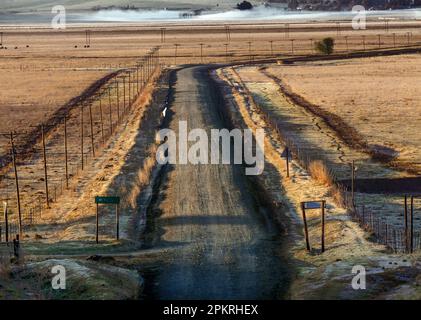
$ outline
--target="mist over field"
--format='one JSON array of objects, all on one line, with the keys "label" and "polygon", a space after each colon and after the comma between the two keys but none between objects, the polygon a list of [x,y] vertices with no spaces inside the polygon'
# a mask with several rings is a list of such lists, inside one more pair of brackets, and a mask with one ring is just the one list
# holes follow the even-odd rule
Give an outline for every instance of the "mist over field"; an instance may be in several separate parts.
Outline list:
[{"label": "mist over field", "polygon": [[[99,22],[126,22],[149,21],[158,20],[156,21],[178,20],[182,19],[186,20],[211,21],[272,20],[316,20],[351,19],[356,14],[351,11],[333,12],[289,11],[282,8],[273,8],[262,6],[258,6],[253,9],[243,11],[234,9],[232,10],[217,12],[208,11],[196,16],[187,16],[190,11],[162,10],[101,10],[96,12],[84,14],[80,16],[80,20]],[[421,10],[398,10],[394,11],[371,11],[367,12],[368,17],[384,17],[415,18],[420,15]]]},{"label": "mist over field", "polygon": [[[263,5],[261,1],[251,1],[255,7],[251,10],[239,10],[235,9],[236,4],[241,1],[235,0],[224,1],[216,0],[188,0],[184,1],[176,0],[153,1],[149,0],[136,1],[124,0],[96,0],[92,1],[64,0],[60,2],[49,0],[30,1],[26,0],[6,0],[0,2],[0,23],[9,24],[49,23],[54,15],[50,10],[57,5],[62,5],[67,9],[67,23],[77,23],[126,22],[131,23],[135,22],[174,21],[264,21],[273,20],[284,21],[316,21],[339,20],[351,20],[355,14],[351,11],[291,11],[286,9],[284,4],[274,4],[270,6]],[[404,10],[382,11],[367,11],[368,18],[374,18],[385,17],[393,19],[421,19],[421,9],[406,9]]]},{"label": "mist over field", "polygon": [[[113,6],[118,7],[124,7],[128,6],[145,9],[160,9],[169,8],[178,9],[201,8],[210,9],[215,7],[226,8],[231,8],[235,6],[238,1],[236,0],[156,0],[94,0],[90,1],[76,0],[63,0],[59,1],[53,0],[2,0],[0,3],[0,10],[31,11],[35,10],[44,11],[52,10],[50,9],[56,5],[64,5],[67,9],[78,10],[88,10],[97,7],[109,7]],[[256,4],[261,2],[255,2]]]}]

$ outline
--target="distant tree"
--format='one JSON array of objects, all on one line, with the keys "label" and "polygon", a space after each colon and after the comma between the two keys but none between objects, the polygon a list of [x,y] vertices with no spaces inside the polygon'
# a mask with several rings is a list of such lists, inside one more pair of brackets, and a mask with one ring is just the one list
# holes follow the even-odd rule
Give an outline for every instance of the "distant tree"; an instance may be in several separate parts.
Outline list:
[{"label": "distant tree", "polygon": [[242,10],[249,10],[253,9],[253,5],[249,2],[248,1],[244,1],[242,2],[237,4],[237,9]]},{"label": "distant tree", "polygon": [[298,0],[288,0],[288,8],[294,10],[296,10],[299,5],[299,4]]},{"label": "distant tree", "polygon": [[320,41],[317,41],[315,44],[315,49],[319,52],[323,54],[329,55],[333,53],[335,43],[333,38],[329,37],[325,38]]}]

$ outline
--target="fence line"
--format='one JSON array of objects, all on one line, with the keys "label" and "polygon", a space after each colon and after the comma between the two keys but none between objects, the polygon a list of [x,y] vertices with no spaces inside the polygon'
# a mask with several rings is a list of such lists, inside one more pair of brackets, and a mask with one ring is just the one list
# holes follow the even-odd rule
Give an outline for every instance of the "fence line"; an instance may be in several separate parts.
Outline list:
[{"label": "fence line", "polygon": [[[300,166],[309,172],[309,166],[312,161],[321,161],[332,178],[333,183],[332,188],[340,194],[340,203],[347,211],[355,222],[356,220],[362,229],[372,234],[375,242],[382,244],[389,248],[396,253],[411,253],[417,250],[421,250],[421,231],[413,231],[414,211],[413,203],[415,196],[408,197],[406,194],[404,197],[404,215],[405,223],[404,227],[398,227],[383,219],[373,212],[366,209],[364,205],[357,204],[353,193],[348,191],[347,187],[337,180],[335,173],[323,157],[315,158],[307,153],[305,149],[301,148],[292,140],[287,137],[285,133],[281,131],[281,126],[275,117],[270,116],[268,112],[260,105],[255,100],[249,89],[241,82],[243,91],[247,94],[245,96],[246,102],[258,112],[265,122],[276,134],[279,140],[283,141]],[[409,207],[407,204],[407,199],[411,199]],[[238,78],[241,79],[236,71],[234,70]],[[408,208],[411,208],[409,213]]]},{"label": "fence line", "polygon": [[[72,187],[73,178],[79,176],[83,171],[101,152],[107,145],[107,141],[112,137],[121,121],[127,118],[134,103],[160,67],[159,54],[159,47],[155,47],[133,66],[121,70],[96,90],[92,96],[84,100],[63,115],[58,124],[51,125],[44,123],[36,127],[30,132],[0,132],[1,136],[10,138],[5,148],[11,152],[0,165],[0,200],[7,203],[7,219],[2,213],[0,217],[1,234],[0,241],[5,241],[5,229],[9,234],[9,241],[16,234],[22,235],[31,226],[42,219],[43,213],[65,193]],[[41,139],[34,144],[29,151],[23,148],[28,138],[36,132],[40,132]],[[5,224],[6,218],[8,222],[7,229]]]}]

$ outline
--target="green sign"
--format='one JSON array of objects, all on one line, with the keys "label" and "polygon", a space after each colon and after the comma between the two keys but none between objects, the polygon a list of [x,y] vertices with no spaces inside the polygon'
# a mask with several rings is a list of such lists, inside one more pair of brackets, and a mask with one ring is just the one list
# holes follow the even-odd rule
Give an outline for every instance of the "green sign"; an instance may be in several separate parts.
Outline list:
[{"label": "green sign", "polygon": [[96,196],[95,199],[95,203],[98,204],[120,204],[120,197],[114,197],[100,196]]}]

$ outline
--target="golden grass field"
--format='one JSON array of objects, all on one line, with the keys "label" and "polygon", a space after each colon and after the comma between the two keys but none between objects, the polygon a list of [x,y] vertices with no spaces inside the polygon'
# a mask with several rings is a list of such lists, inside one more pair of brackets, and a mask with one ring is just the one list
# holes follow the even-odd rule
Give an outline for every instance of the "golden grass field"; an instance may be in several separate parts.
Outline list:
[{"label": "golden grass field", "polygon": [[[421,111],[419,103],[420,93],[418,86],[421,61],[419,55],[402,55],[397,56],[300,63],[289,65],[266,64],[263,70],[258,66],[234,67],[236,73],[259,106],[277,120],[285,136],[299,146],[312,159],[322,159],[334,173],[336,178],[340,180],[350,179],[350,162],[355,161],[358,168],[357,179],[372,179],[371,192],[357,192],[356,196],[358,207],[365,206],[365,211],[373,214],[384,222],[402,228],[404,223],[403,214],[403,191],[399,191],[400,179],[407,177],[417,179],[421,161],[419,128]],[[267,75],[274,75],[288,86],[289,91],[302,96],[308,101],[320,108],[338,116],[348,125],[353,128],[366,139],[369,145],[380,149],[384,147],[397,152],[397,158],[388,163],[376,161],[366,151],[347,144],[339,135],[336,128],[331,128],[319,117],[291,101],[280,89],[279,85]],[[388,192],[373,191],[384,182],[377,178],[392,179],[387,183],[395,186],[394,191]],[[327,185],[322,165],[311,177],[323,185]],[[300,193],[299,200],[303,201],[314,194],[314,189],[309,189],[310,194]],[[415,213],[419,210],[421,202],[416,196],[414,202]],[[417,216],[413,221],[417,229],[421,223]],[[419,183],[414,179],[413,184]]]},{"label": "golden grass field", "polygon": [[[0,157],[10,151],[7,131],[29,132],[42,122],[49,123],[55,112],[100,79],[116,71],[132,66],[153,47],[160,46],[161,63],[167,66],[185,64],[237,62],[241,65],[219,69],[231,83],[232,95],[228,96],[239,122],[250,128],[264,127],[270,131],[258,112],[246,100],[245,88],[251,91],[258,102],[289,122],[291,131],[298,142],[315,153],[324,153],[327,159],[337,167],[341,179],[349,179],[349,163],[356,159],[365,165],[358,170],[359,178],[369,177],[394,179],[409,175],[371,159],[369,155],[346,144],[321,120],[291,103],[279,92],[279,88],[261,69],[280,77],[292,90],[317,105],[339,116],[367,139],[370,144],[386,146],[398,152],[398,162],[419,169],[421,157],[418,128],[420,121],[420,55],[406,55],[287,65],[276,65],[277,59],[314,54],[313,41],[328,36],[335,37],[337,45],[336,52],[363,50],[363,35],[365,48],[373,50],[408,46],[407,32],[411,32],[410,45],[421,44],[421,37],[416,24],[399,22],[387,34],[379,23],[365,31],[337,30],[334,23],[294,24],[287,36],[284,24],[232,24],[230,39],[221,25],[166,25],[167,31],[165,42],[160,39],[160,25],[142,25],[73,27],[61,32],[40,28],[4,28],[6,49],[0,51],[0,116],[2,126],[0,140]],[[107,141],[102,144],[98,108],[108,105],[108,95],[92,104],[94,112],[93,130],[89,125],[89,108],[84,107],[85,156],[89,158],[84,171],[80,172],[80,107],[69,110],[69,142],[72,182],[57,201],[54,192],[63,189],[63,124],[58,125],[47,137],[48,166],[50,182],[51,209],[35,212],[40,218],[24,233],[28,252],[80,252],[94,250],[95,222],[95,205],[92,197],[98,194],[123,194],[122,217],[123,239],[130,239],[131,227],[143,210],[136,201],[140,193],[151,188],[156,144],[155,132],[162,120],[160,109],[168,91],[168,79],[157,78],[162,69],[157,68],[151,80],[134,103],[133,107]],[[327,253],[323,255],[307,255],[299,233],[292,255],[306,272],[296,278],[311,283],[315,274],[320,274],[322,284],[331,278],[328,270],[349,269],[361,259],[370,258],[370,265],[377,266],[380,255],[385,256],[385,249],[369,241],[366,233],[335,200],[329,185],[322,177],[318,180],[292,159],[290,178],[286,178],[284,160],[279,156],[285,145],[274,135],[266,135],[268,169],[262,177],[268,182],[268,193],[272,193],[280,203],[286,203],[285,211],[294,226],[301,229],[300,202],[312,199],[327,199]],[[38,140],[35,156],[19,160],[20,186],[25,215],[34,204],[45,201],[44,180],[44,165]],[[403,224],[401,196],[357,193],[357,201],[399,228]],[[103,249],[115,250],[133,249],[130,241],[115,242],[113,207],[101,210],[100,230]],[[2,181],[2,196],[10,200],[11,217],[16,221],[14,172],[10,166]],[[319,241],[319,213],[315,211],[309,215],[311,241]],[[86,28],[92,30],[91,47],[84,49]],[[99,147],[95,156],[91,156],[90,133]],[[247,64],[256,59],[268,59],[272,61],[253,65]],[[112,110],[104,112],[105,120],[116,112],[115,101]],[[418,231],[421,222],[417,216],[414,223]],[[114,89],[110,94],[114,102],[117,94]],[[397,43],[393,43],[393,33],[397,34]],[[377,37],[382,34],[380,44]]]},{"label": "golden grass field", "polygon": [[384,146],[397,152],[397,162],[421,173],[421,138],[419,131],[421,120],[421,89],[419,85],[421,81],[421,55],[402,55],[400,56],[367,58],[338,61],[306,63],[294,66],[270,67],[269,71],[278,76],[296,93],[322,108],[339,116],[363,135],[370,145]]},{"label": "golden grass field", "polygon": [[[87,88],[100,79],[116,71],[132,66],[153,47],[160,46],[160,62],[165,65],[200,63],[235,63],[248,62],[259,59],[271,59],[314,54],[313,44],[315,40],[328,36],[334,37],[336,41],[336,52],[355,50],[372,49],[412,46],[421,40],[421,35],[413,28],[417,26],[414,22],[397,22],[389,32],[385,32],[381,23],[371,23],[368,30],[354,31],[344,22],[339,33],[335,23],[303,23],[290,25],[288,33],[284,24],[271,23],[253,24],[238,23],[230,25],[230,36],[221,24],[203,23],[195,25],[178,23],[165,25],[166,31],[165,40],[161,39],[160,25],[131,25],[117,26],[109,25],[75,26],[62,31],[56,31],[46,28],[3,28],[5,49],[0,50],[0,70],[7,77],[0,77],[0,119],[2,126],[0,140],[1,154],[8,154],[10,146],[6,132],[17,131],[16,140],[25,139],[25,135],[19,136],[20,132],[31,133],[39,123],[50,123],[55,113],[73,98],[82,94]],[[28,182],[23,181],[23,190],[43,196],[42,166],[38,167],[36,174],[38,180],[30,182],[33,169],[30,161],[22,163],[28,173]],[[70,140],[73,144],[70,157],[75,164],[79,165],[78,135],[78,110],[73,110],[72,115],[73,122],[69,123]],[[47,149],[52,153],[62,152],[62,127],[59,134],[46,138],[55,139]],[[50,157],[50,172],[62,175],[61,154],[54,158]],[[285,70],[304,70],[307,66],[279,67],[273,65],[269,70],[282,75]],[[390,172],[374,165],[367,170],[376,172],[377,176],[391,176]],[[340,164],[357,154],[363,161],[368,158],[350,149],[345,158],[341,158]],[[410,59],[392,57],[388,58],[372,58],[381,64],[381,59],[404,59],[406,68],[411,68]],[[9,176],[7,198],[13,197],[13,177]],[[85,29],[91,30],[90,48],[85,48]],[[325,92],[332,99],[341,99],[343,92]],[[328,75],[333,65],[340,64],[335,62],[320,66]],[[312,88],[328,90],[334,86],[321,86],[319,80]],[[97,115],[94,121],[95,136],[99,135],[99,124]],[[372,95],[369,100],[373,103],[383,95]],[[86,138],[89,139],[89,123],[85,123]],[[399,61],[394,64],[393,72],[398,73]],[[85,141],[86,154],[90,152],[89,141]],[[332,159],[340,157],[332,147]],[[344,167],[343,177],[347,177],[349,170]],[[288,73],[285,79],[293,81],[293,77]],[[310,96],[317,96],[317,91],[311,91]],[[97,103],[94,107],[94,118],[98,108]],[[85,107],[85,122],[89,116]],[[55,181],[61,189],[62,181]],[[328,138],[325,146],[332,144]],[[381,34],[380,46],[377,34]],[[406,32],[412,32],[410,39]],[[114,89],[111,96],[117,96]],[[353,62],[341,62],[346,65]],[[418,70],[413,68],[413,75]],[[36,158],[37,164],[42,159]]]},{"label": "golden grass field", "polygon": [[373,24],[373,30],[353,31],[344,22],[343,29],[338,35],[335,24],[320,23],[315,26],[310,24],[298,24],[291,26],[288,34],[285,33],[285,26],[281,24],[248,25],[240,24],[231,26],[231,35],[228,40],[224,27],[216,25],[167,25],[165,42],[161,42],[159,26],[92,27],[91,48],[85,49],[85,28],[73,27],[63,31],[56,31],[48,29],[3,28],[5,50],[0,50],[0,70],[4,76],[0,77],[0,120],[3,125],[2,131],[19,130],[26,130],[28,125],[33,126],[48,119],[57,108],[79,94],[96,80],[108,73],[131,65],[153,46],[160,45],[162,61],[166,64],[248,61],[259,58],[271,58],[291,55],[313,53],[313,41],[329,35],[337,39],[337,52],[346,50],[345,37],[348,37],[348,50],[363,50],[362,37],[366,36],[365,43],[366,49],[378,49],[378,34],[382,34],[381,47],[393,47],[392,33],[396,33],[396,46],[407,46],[407,32],[413,32],[410,40],[411,45],[421,40],[421,35],[415,32],[413,23],[397,25],[398,29],[385,33],[381,25]]}]

